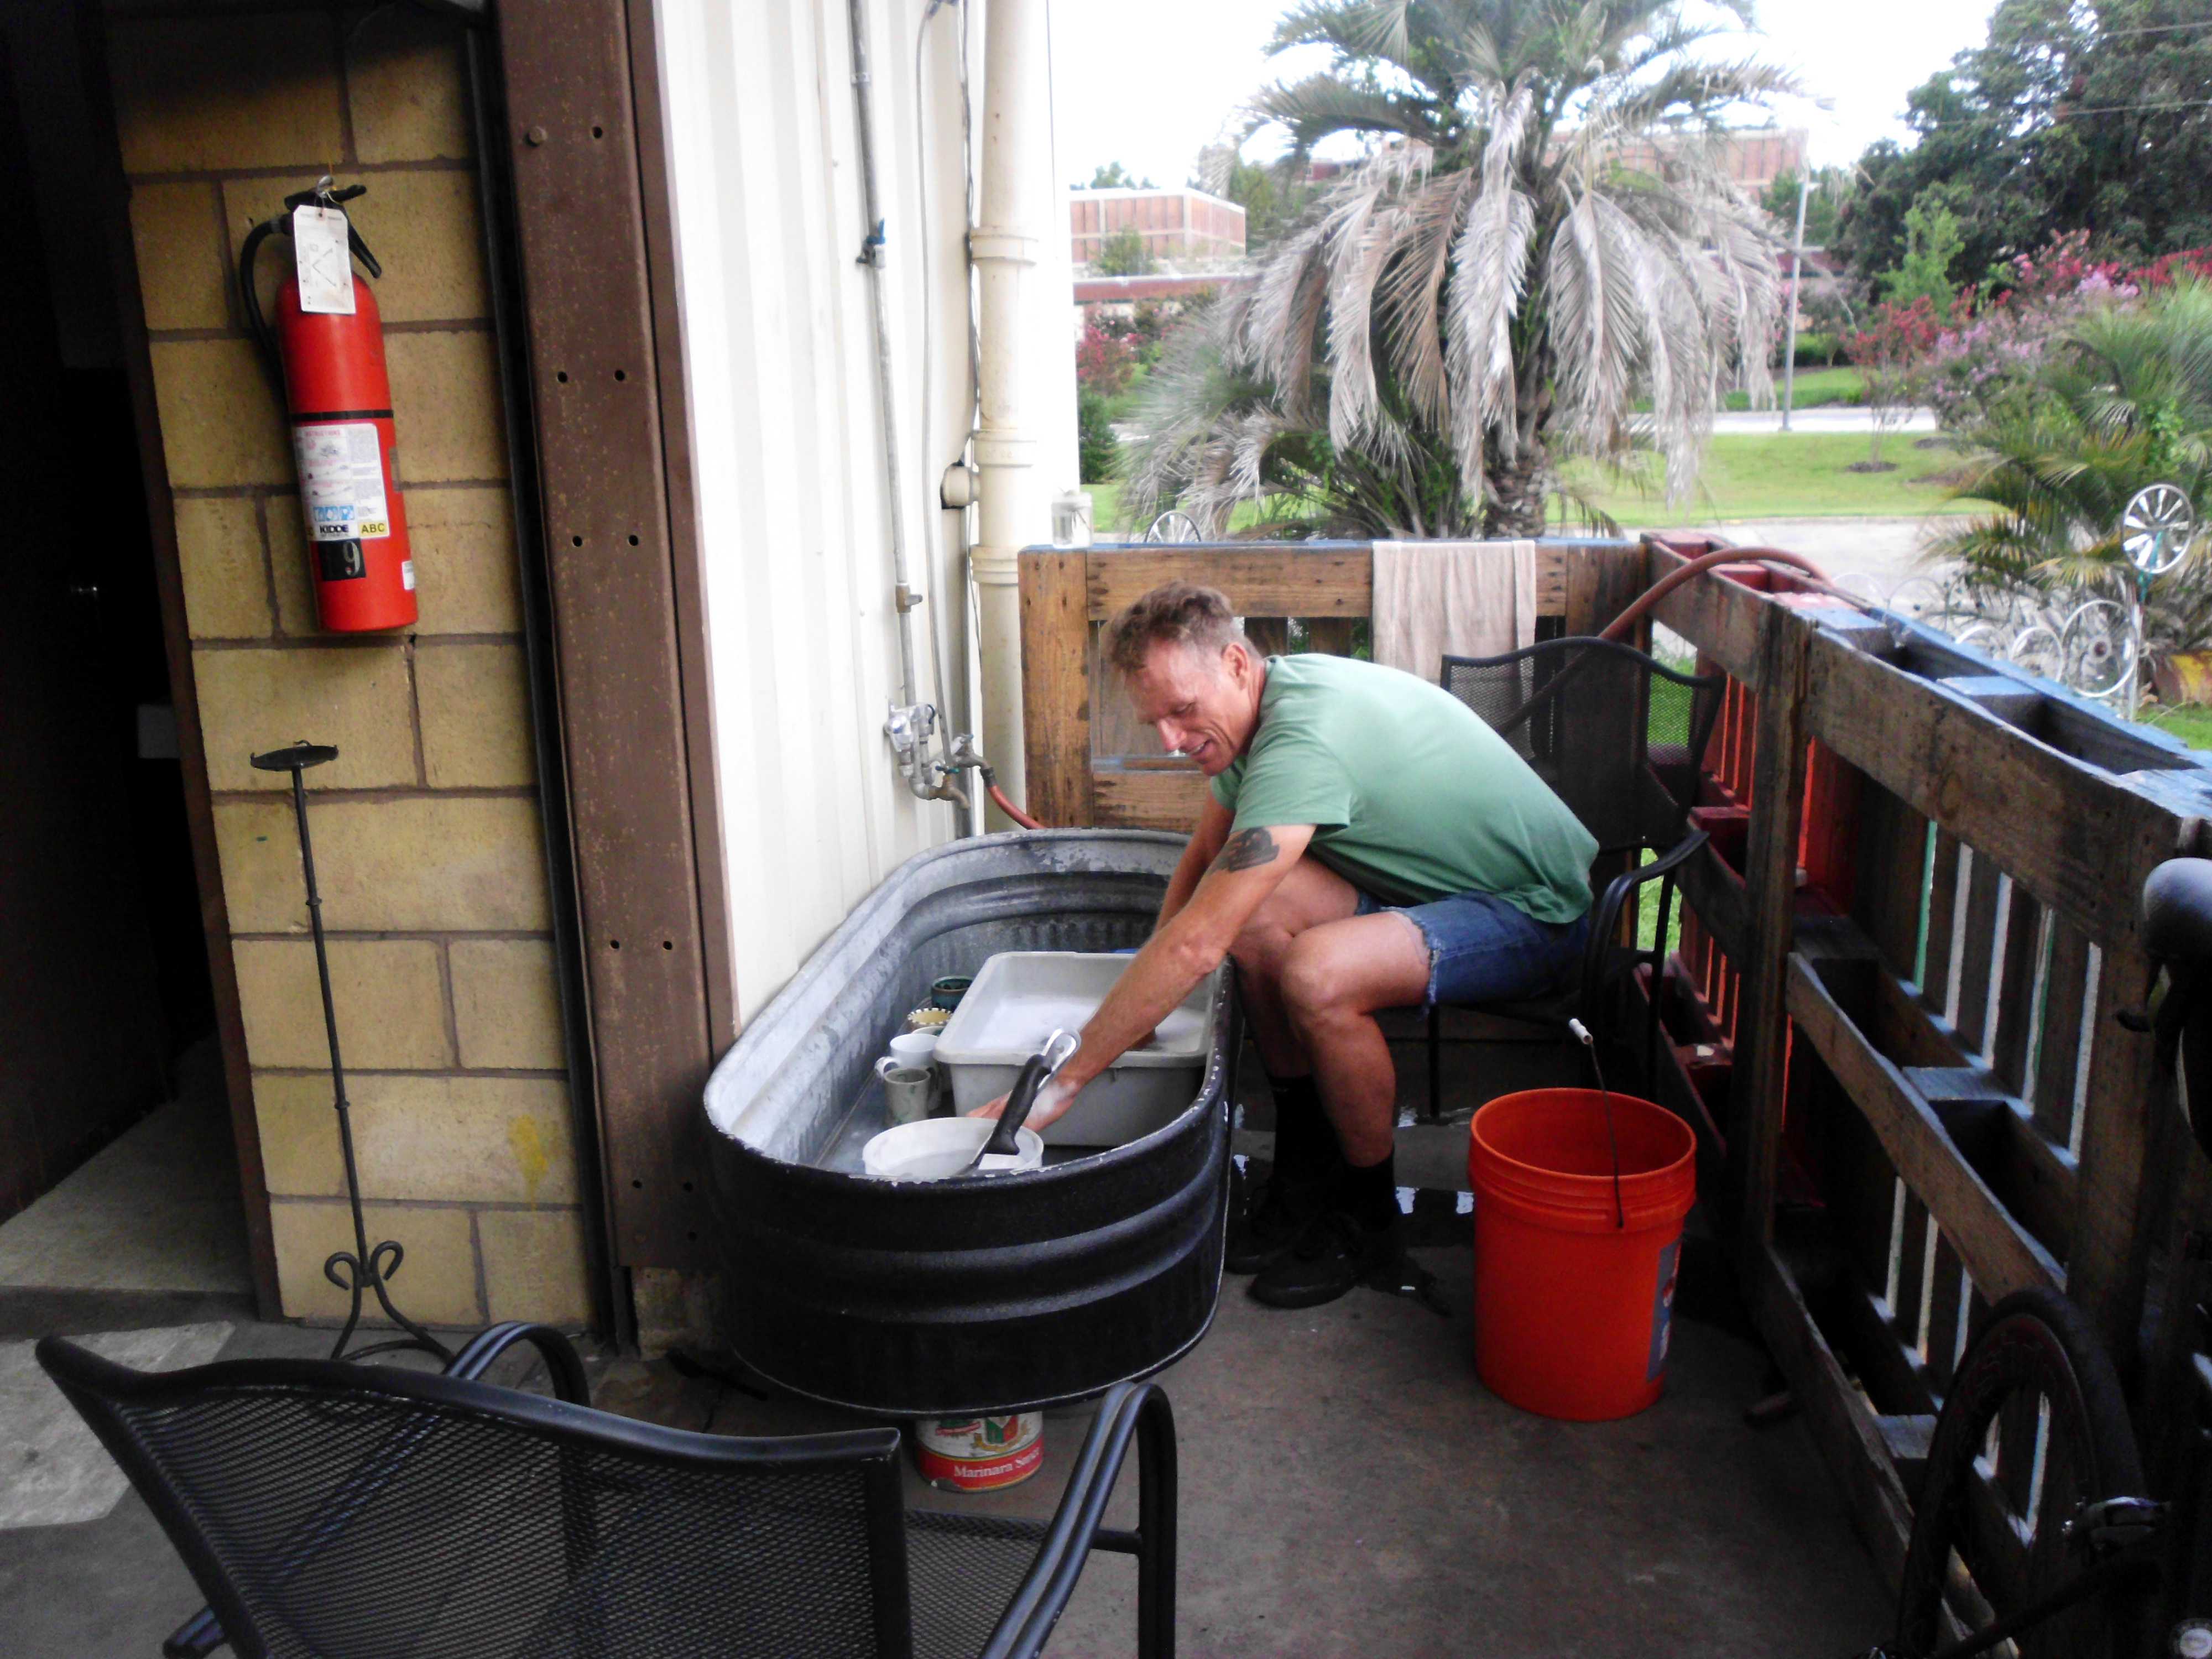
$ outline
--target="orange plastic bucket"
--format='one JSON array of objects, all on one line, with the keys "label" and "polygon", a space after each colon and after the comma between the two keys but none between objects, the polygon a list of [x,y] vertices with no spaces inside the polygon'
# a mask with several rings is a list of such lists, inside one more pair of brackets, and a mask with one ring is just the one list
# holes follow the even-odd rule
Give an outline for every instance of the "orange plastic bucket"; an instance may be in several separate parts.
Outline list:
[{"label": "orange plastic bucket", "polygon": [[1683,1222],[1695,1198],[1694,1135],[1686,1124],[1656,1104],[1617,1093],[1609,1097],[1620,1171],[1618,1207],[1602,1094],[1593,1089],[1545,1089],[1504,1096],[1480,1108],[1473,1120],[1468,1173],[1475,1197],[1474,1318],[1477,1369],[1484,1382],[1507,1402],[1544,1416],[1597,1421],[1630,1416],[1651,1406],[1662,1395]]}]

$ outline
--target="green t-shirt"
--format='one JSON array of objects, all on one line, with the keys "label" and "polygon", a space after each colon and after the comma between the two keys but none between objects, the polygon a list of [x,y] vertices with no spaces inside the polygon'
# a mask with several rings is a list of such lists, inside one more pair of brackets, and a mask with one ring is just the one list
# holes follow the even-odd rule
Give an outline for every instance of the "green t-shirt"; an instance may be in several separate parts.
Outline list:
[{"label": "green t-shirt", "polygon": [[1590,906],[1589,870],[1598,844],[1568,808],[1510,745],[1469,708],[1439,687],[1402,671],[1328,654],[1269,658],[1257,730],[1247,752],[1211,781],[1214,796],[1234,817],[1235,829],[1313,824],[1310,849],[1323,864],[1388,903],[1419,903],[1470,890],[1496,894],[1540,921],[1571,922]]}]

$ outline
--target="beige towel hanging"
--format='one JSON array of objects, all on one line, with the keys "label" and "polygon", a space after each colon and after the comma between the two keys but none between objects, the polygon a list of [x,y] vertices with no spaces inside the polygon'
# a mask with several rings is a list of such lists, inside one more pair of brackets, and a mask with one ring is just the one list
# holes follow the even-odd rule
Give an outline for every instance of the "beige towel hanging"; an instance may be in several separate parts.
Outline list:
[{"label": "beige towel hanging", "polygon": [[1437,682],[1443,654],[1494,657],[1534,643],[1536,611],[1536,544],[1533,540],[1389,542],[1374,543],[1371,628],[1373,660]]}]

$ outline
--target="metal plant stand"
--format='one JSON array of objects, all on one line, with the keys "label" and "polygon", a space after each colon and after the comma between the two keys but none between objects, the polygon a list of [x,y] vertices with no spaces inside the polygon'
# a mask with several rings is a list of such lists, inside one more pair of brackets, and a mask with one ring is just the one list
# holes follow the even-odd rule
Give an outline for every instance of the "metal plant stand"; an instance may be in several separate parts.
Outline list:
[{"label": "metal plant stand", "polygon": [[[394,1306],[386,1286],[404,1261],[404,1248],[394,1239],[368,1245],[356,1158],[318,884],[312,851],[303,772],[337,758],[335,746],[302,743],[251,757],[251,764],[259,770],[289,773],[308,910],[320,986],[341,1149],[355,1239],[355,1250],[333,1252],[324,1263],[325,1277],[350,1297],[349,1313],[331,1351],[332,1359],[360,1359],[386,1352],[415,1349],[450,1363],[453,1352]],[[405,1334],[363,1346],[349,1356],[345,1351],[360,1322],[364,1291],[372,1292],[383,1311]]]}]

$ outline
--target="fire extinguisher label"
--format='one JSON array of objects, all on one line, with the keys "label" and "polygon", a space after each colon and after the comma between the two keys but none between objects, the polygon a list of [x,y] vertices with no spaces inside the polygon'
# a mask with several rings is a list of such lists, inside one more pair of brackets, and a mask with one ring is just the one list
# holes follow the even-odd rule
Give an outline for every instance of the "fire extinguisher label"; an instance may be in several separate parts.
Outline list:
[{"label": "fire extinguisher label", "polygon": [[304,514],[309,538],[317,544],[389,537],[391,526],[377,429],[372,422],[301,424],[293,429]]}]

